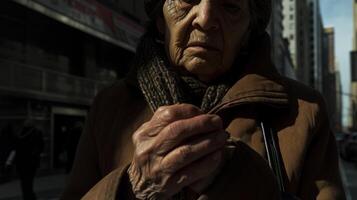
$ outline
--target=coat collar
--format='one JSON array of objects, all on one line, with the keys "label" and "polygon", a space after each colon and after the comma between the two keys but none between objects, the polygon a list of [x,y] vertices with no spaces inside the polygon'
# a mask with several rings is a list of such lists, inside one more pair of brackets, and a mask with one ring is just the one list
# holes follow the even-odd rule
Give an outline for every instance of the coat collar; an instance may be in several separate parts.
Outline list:
[{"label": "coat collar", "polygon": [[283,77],[278,73],[271,60],[271,53],[270,38],[268,34],[265,34],[254,42],[248,61],[243,70],[238,80],[223,98],[221,103],[211,110],[210,113],[218,113],[225,109],[241,105],[261,105],[276,108],[285,108],[289,106],[289,100],[288,89]]}]

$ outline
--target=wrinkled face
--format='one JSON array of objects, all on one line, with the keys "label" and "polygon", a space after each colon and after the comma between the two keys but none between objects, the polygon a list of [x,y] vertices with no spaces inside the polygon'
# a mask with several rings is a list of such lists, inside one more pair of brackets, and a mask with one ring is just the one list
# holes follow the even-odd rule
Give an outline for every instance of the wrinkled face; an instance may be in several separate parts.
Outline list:
[{"label": "wrinkled face", "polygon": [[159,30],[165,34],[165,40],[166,50],[172,64],[187,72],[196,76],[203,81],[211,81],[228,71],[232,65],[242,45],[248,40],[250,19],[249,5],[248,0],[166,0],[163,7],[164,20],[160,19],[158,21]]}]

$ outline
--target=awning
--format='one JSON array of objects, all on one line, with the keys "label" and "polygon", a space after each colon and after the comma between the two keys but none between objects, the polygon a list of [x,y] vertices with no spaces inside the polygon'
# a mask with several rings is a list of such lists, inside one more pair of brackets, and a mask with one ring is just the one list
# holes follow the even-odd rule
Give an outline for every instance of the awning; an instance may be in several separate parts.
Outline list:
[{"label": "awning", "polygon": [[144,27],[124,16],[117,13],[94,0],[20,0],[11,0],[45,15],[67,25],[118,46],[130,51],[134,52],[141,36],[144,32]]}]

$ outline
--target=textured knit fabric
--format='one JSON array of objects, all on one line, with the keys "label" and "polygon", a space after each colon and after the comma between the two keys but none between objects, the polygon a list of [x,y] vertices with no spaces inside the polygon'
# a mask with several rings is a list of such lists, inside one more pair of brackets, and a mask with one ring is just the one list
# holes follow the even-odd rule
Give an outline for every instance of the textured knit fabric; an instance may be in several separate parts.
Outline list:
[{"label": "textured knit fabric", "polygon": [[137,72],[137,78],[141,89],[148,103],[153,111],[155,111],[161,106],[171,105],[179,103],[188,103],[193,104],[201,108],[206,113],[219,103],[228,90],[234,83],[235,78],[225,77],[218,80],[213,83],[208,85],[191,76],[182,76],[172,67],[170,65],[165,56],[164,48],[160,43],[156,42],[153,36],[149,33],[144,36],[139,46],[138,56],[136,60],[139,62]]}]

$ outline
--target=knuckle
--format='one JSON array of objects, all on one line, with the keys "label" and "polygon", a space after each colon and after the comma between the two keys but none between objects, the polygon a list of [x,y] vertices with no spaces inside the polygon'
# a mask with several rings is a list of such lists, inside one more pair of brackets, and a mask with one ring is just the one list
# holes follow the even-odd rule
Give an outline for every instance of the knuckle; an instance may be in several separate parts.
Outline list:
[{"label": "knuckle", "polygon": [[141,161],[146,160],[147,156],[143,153],[144,152],[138,149],[137,148],[134,152],[134,156],[136,161]]},{"label": "knuckle", "polygon": [[181,121],[177,121],[177,122],[169,124],[166,128],[167,133],[168,137],[167,139],[175,139],[179,137],[180,137],[181,134],[180,129],[183,125]]},{"label": "knuckle", "polygon": [[170,166],[166,164],[159,163],[153,166],[152,165],[151,171],[151,175],[154,177],[160,177],[162,179],[167,179],[171,177],[174,173],[174,171],[173,166]]},{"label": "knuckle", "polygon": [[192,152],[192,146],[190,145],[186,145],[181,147],[178,149],[178,155],[180,159],[178,159],[183,161],[185,160],[189,157]]},{"label": "knuckle", "polygon": [[151,129],[153,126],[150,121],[142,124],[139,129],[137,129],[131,137],[133,144],[136,145],[140,144],[142,141],[146,136],[150,136],[150,131],[152,131]]},{"label": "knuckle", "polygon": [[155,113],[160,113],[168,109],[170,107],[168,106],[162,106],[158,108]]},{"label": "knuckle", "polygon": [[154,165],[153,167],[152,165],[150,172],[151,172],[151,176],[154,177],[159,177],[162,173],[162,166],[160,165]]},{"label": "knuckle", "polygon": [[206,115],[202,116],[202,122],[204,126],[208,126],[221,127],[223,126],[223,122],[221,118],[217,115]]},{"label": "knuckle", "polygon": [[138,132],[135,132],[132,136],[131,138],[134,145],[137,145],[139,141],[139,136]]},{"label": "knuckle", "polygon": [[161,156],[162,156],[166,155],[175,144],[175,140],[169,139],[165,139],[164,141],[157,144],[156,145],[155,150],[156,148],[156,155]]},{"label": "knuckle", "polygon": [[135,131],[131,138],[134,145],[138,145],[141,141],[141,139],[144,133],[145,133],[144,129],[139,128],[136,132]]},{"label": "knuckle", "polygon": [[177,115],[177,114],[174,110],[170,109],[165,109],[167,110],[162,111],[160,116],[162,120],[167,121],[171,121],[175,119]]},{"label": "knuckle", "polygon": [[217,115],[211,115],[211,121],[216,124],[222,125],[223,123],[223,121],[221,117]]},{"label": "knuckle", "polygon": [[149,126],[150,122],[150,121],[143,123],[137,130],[136,132],[141,132],[139,131],[144,130]]},{"label": "knuckle", "polygon": [[148,163],[150,163],[151,159],[150,153],[148,153],[140,151],[135,151],[134,158],[135,158],[135,162],[140,166],[143,166],[147,164]]},{"label": "knuckle", "polygon": [[148,121],[144,123],[140,126],[140,128],[138,129],[143,130],[144,130],[151,126],[151,121]]},{"label": "knuckle", "polygon": [[168,177],[172,176],[175,172],[175,171],[174,167],[168,164],[163,164],[165,165],[161,165],[161,171],[160,171],[163,175],[164,173],[166,177]]}]

